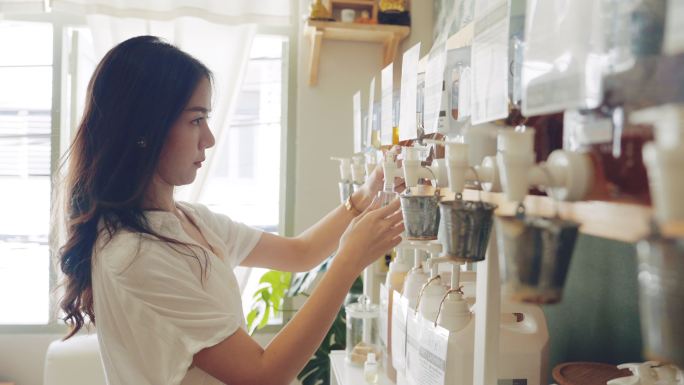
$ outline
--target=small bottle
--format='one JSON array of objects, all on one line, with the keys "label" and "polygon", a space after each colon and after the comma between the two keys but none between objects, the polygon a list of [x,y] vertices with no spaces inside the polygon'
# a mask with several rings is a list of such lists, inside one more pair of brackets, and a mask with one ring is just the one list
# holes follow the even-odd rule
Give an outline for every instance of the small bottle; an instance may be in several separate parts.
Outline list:
[{"label": "small bottle", "polygon": [[369,352],[366,360],[364,366],[364,378],[367,384],[378,384],[378,365],[376,361],[375,353]]}]

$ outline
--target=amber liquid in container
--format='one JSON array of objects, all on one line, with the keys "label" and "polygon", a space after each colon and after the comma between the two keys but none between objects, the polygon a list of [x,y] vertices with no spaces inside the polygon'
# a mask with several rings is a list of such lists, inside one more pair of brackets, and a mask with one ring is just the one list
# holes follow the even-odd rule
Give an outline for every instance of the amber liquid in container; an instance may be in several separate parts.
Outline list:
[{"label": "amber liquid in container", "polygon": [[[642,157],[642,148],[645,143],[653,140],[653,127],[645,124],[636,125],[625,123],[622,129],[616,130],[612,120],[610,111],[598,110],[589,111],[567,111],[565,117],[565,128],[564,149],[571,151],[585,152],[590,155],[594,168],[594,179],[592,189],[586,199],[591,200],[617,201],[650,204],[650,199],[647,174]],[[614,143],[614,135],[619,134],[621,130],[620,141]]]},{"label": "amber liquid in container", "polygon": [[[563,148],[563,114],[561,113],[528,117],[523,116],[519,109],[511,106],[509,111],[509,115],[502,123],[512,130],[521,125],[535,129],[534,143],[535,159],[536,163],[546,161],[550,153],[555,150]],[[532,187],[529,192],[530,195],[546,195],[544,192],[536,187]]]},{"label": "amber liquid in container", "polygon": [[620,141],[621,150],[618,158],[613,155],[613,143],[599,143],[591,144],[588,149],[594,163],[595,178],[593,191],[598,195],[597,199],[624,201],[632,201],[637,203],[650,204],[650,196],[647,173],[642,157],[642,149],[644,144],[653,140],[653,127],[646,125],[626,125]]}]

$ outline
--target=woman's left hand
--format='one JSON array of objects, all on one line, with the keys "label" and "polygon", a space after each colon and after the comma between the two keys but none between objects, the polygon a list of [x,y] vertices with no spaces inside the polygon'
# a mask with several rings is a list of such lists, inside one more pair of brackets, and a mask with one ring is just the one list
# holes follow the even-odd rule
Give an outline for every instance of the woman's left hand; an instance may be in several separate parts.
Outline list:
[{"label": "woman's left hand", "polygon": [[[364,210],[368,207],[373,200],[383,188],[384,182],[384,174],[381,162],[380,163],[376,165],[376,166],[357,193],[359,196],[357,201],[355,198],[355,204],[358,200],[359,209]],[[405,185],[402,178],[396,178],[393,182],[395,192],[400,193],[404,191]],[[396,146],[389,151],[396,153],[400,152],[400,147]]]}]

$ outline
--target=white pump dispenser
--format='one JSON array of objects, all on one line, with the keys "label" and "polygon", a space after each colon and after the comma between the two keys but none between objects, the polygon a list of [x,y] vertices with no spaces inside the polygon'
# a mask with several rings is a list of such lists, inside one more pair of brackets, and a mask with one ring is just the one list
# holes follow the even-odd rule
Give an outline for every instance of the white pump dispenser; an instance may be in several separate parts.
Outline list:
[{"label": "white pump dispenser", "polygon": [[403,286],[407,275],[411,268],[411,261],[407,261],[407,253],[410,249],[400,248],[396,248],[396,256],[394,260],[390,262],[385,284],[390,290],[395,290],[399,292],[403,292]]},{"label": "white pump dispenser", "polygon": [[402,295],[408,299],[410,308],[415,309],[420,291],[421,287],[428,281],[428,276],[424,271],[422,266],[423,260],[423,250],[413,247],[413,243],[409,243],[408,247],[414,248],[414,265],[407,275],[403,286]]},{"label": "white pump dispenser", "polygon": [[345,158],[331,157],[331,160],[335,160],[340,162],[339,166],[340,178],[338,183],[340,198],[340,202],[344,202],[352,193],[353,191],[351,173],[351,161],[349,158]]},{"label": "white pump dispenser", "polygon": [[424,319],[435,322],[439,309],[439,305],[447,290],[438,274],[438,263],[434,262],[440,258],[435,257],[442,251],[442,245],[437,242],[428,242],[423,249],[430,253],[430,259],[426,262],[430,270],[430,277],[427,283],[421,288],[422,294],[420,297],[419,310]]},{"label": "white pump dispenser", "polygon": [[341,163],[339,164],[340,180],[342,182],[351,182],[352,179],[351,174],[351,159],[347,158],[331,157],[331,160],[339,161]]},{"label": "white pump dispenser", "polygon": [[460,273],[461,263],[453,261],[449,258],[441,257],[436,260],[432,263],[451,263],[451,288],[450,292],[444,300],[441,307],[437,321],[438,324],[451,332],[456,332],[466,327],[472,318],[472,313],[467,302],[463,299],[463,294],[460,290]]}]

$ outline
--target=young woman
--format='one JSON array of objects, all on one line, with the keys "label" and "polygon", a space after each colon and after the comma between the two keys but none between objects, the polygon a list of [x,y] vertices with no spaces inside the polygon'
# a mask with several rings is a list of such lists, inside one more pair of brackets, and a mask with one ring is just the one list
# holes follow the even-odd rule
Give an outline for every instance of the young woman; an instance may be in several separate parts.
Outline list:
[{"label": "young woman", "polygon": [[[382,184],[382,170],[376,170],[362,188],[351,197],[351,205],[339,206],[297,238],[286,238],[261,232],[201,206],[174,201],[173,187],[192,183],[205,158],[205,150],[215,144],[206,120],[211,108],[211,73],[203,64],[175,47],[149,35],[131,38],[110,50],[98,65],[89,85],[85,113],[71,148],[66,183],[68,223],[67,242],[60,250],[60,263],[65,276],[65,295],[61,304],[73,335],[88,322],[95,322],[107,379],[110,385],[245,384],[289,384],[316,350],[330,326],[355,278],[369,263],[400,242],[403,229],[398,201],[381,208],[371,202]],[[333,264],[305,305],[264,350],[245,331],[239,289],[232,269],[238,265],[263,267],[296,272],[312,268],[337,249]]]}]

